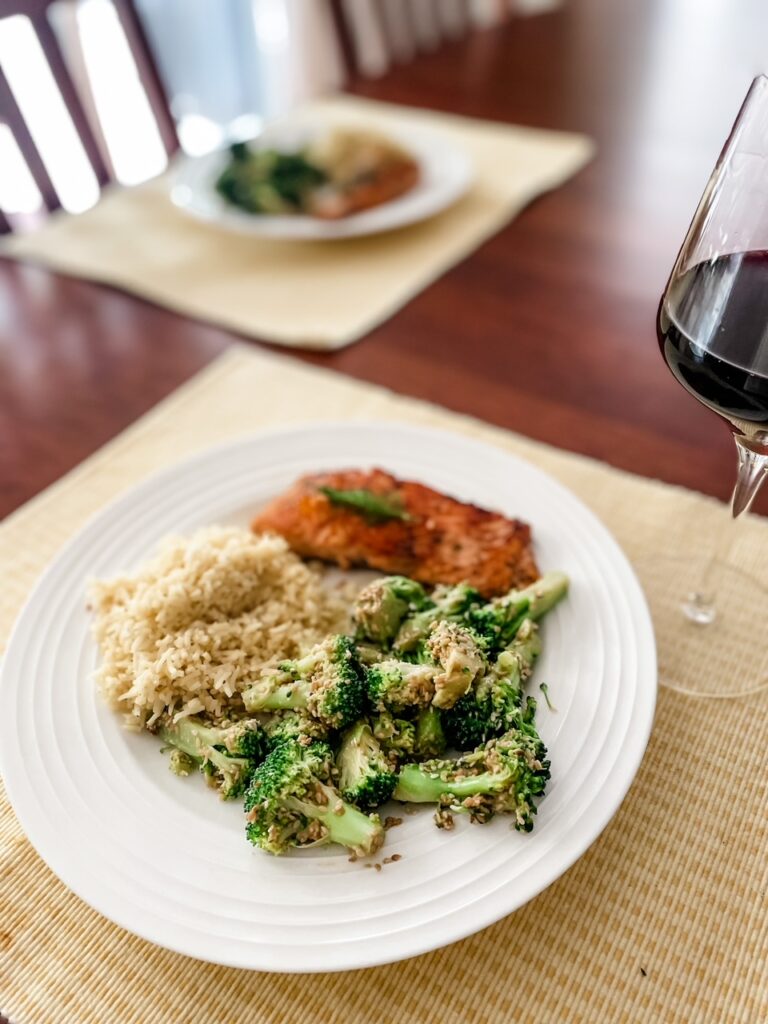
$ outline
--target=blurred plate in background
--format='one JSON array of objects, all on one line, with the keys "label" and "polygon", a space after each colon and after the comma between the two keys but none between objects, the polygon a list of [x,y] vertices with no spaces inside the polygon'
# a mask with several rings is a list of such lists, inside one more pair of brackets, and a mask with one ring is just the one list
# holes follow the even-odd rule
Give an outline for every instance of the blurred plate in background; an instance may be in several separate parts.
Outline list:
[{"label": "blurred plate in background", "polygon": [[[230,230],[261,237],[281,239],[327,240],[368,235],[387,231],[424,220],[444,210],[466,193],[473,180],[472,164],[467,154],[434,131],[399,131],[386,133],[392,140],[411,153],[421,167],[421,179],[416,186],[401,196],[370,209],[336,220],[325,220],[305,215],[280,215],[252,214],[227,203],[216,191],[215,182],[229,159],[228,150],[218,150],[200,157],[185,157],[178,162],[172,177],[171,198],[176,206],[192,216]],[[258,139],[258,145],[287,151],[295,150],[341,125],[295,118],[271,124]]]}]

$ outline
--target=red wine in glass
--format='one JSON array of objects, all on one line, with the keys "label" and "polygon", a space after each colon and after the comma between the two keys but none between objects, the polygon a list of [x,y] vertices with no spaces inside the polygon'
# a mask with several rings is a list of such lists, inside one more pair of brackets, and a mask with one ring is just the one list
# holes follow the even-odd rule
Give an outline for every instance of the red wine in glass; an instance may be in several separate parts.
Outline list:
[{"label": "red wine in glass", "polygon": [[695,265],[673,281],[667,291],[659,313],[658,330],[661,351],[672,373],[687,390],[726,420],[735,432],[754,441],[768,430],[768,250],[727,254]]}]

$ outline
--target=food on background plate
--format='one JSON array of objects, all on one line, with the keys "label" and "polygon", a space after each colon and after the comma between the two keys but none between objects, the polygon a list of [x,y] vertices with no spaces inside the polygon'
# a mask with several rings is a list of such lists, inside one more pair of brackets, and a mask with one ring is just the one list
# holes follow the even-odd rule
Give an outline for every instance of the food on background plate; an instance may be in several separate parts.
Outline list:
[{"label": "food on background plate", "polygon": [[[297,485],[304,496],[309,482],[334,515],[353,516],[358,528],[383,529],[395,524],[415,526],[432,509],[443,537],[462,538],[467,522],[490,515],[500,531],[526,532],[515,586],[490,599],[464,578],[429,579],[430,586],[402,574],[376,578],[352,595],[351,584],[332,587],[277,535],[215,526],[167,542],[136,575],[92,584],[90,597],[102,659],[96,678],[104,695],[130,726],[147,728],[161,740],[177,776],[201,773],[223,799],[244,800],[246,835],[255,846],[274,854],[333,842],[349,849],[352,859],[377,853],[395,817],[378,814],[388,800],[434,804],[437,827],[453,829],[456,814],[481,824],[505,814],[517,830],[529,832],[549,775],[549,761],[535,724],[536,701],[524,692],[541,647],[538,621],[568,592],[568,578],[556,571],[537,577],[528,528],[376,470],[306,477]],[[344,562],[342,549],[334,544],[335,560]],[[362,550],[352,530],[353,552]]]},{"label": "food on background plate", "polygon": [[367,130],[338,128],[325,134],[298,150],[287,151],[235,143],[230,148],[230,160],[216,181],[216,189],[226,201],[250,213],[278,215],[303,214],[329,220],[339,219],[385,203],[406,193],[418,183],[420,176],[419,164],[407,151],[385,136]]},{"label": "food on background plate", "polygon": [[535,581],[539,575],[532,549],[531,531],[527,524],[452,498],[419,483],[399,480],[381,469],[365,470],[352,469],[304,476],[254,517],[253,530],[274,532],[284,537],[297,554],[336,563],[345,568],[362,565],[388,573],[401,574],[428,584],[469,583],[488,598]]}]

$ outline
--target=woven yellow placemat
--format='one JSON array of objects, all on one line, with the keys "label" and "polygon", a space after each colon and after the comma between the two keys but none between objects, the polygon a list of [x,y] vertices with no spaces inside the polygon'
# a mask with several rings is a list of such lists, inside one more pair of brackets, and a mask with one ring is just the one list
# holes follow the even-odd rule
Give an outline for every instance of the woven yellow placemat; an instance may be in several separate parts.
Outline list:
[{"label": "woven yellow placemat", "polygon": [[586,136],[499,124],[340,96],[308,107],[324,120],[394,131],[437,132],[469,155],[477,177],[467,196],[446,211],[422,223],[377,236],[330,242],[283,242],[238,235],[193,220],[171,206],[166,177],[136,188],[112,191],[93,209],[79,216],[56,215],[37,233],[6,239],[0,247],[2,254],[39,261],[65,272],[121,287],[180,312],[276,343],[327,349],[338,348],[360,338],[503,226],[534,197],[563,183],[589,159],[594,148]]},{"label": "woven yellow placemat", "polygon": [[[623,806],[600,840],[567,874],[521,911],[468,940],[405,963],[358,972],[304,977],[259,974],[203,964],[153,946],[101,918],[61,885],[28,845],[7,802],[0,804],[0,1008],[14,1024],[213,1023],[326,1024],[465,1024],[525,1022],[761,1022],[768,1019],[768,691],[740,695],[740,678],[764,648],[765,625],[745,611],[745,633],[725,644],[722,666],[701,666],[681,626],[657,621],[662,683],[655,727],[642,768]],[[701,496],[622,473],[416,401],[275,357],[236,347],[93,457],[0,526],[0,635],[3,639],[35,578],[61,545],[99,506],[148,473],[215,442],[261,427],[312,419],[381,418],[429,424],[476,436],[534,461],[574,490],[604,519],[640,570],[653,610],[666,588],[677,586],[655,556],[663,549],[685,557],[721,526],[722,506]],[[734,563],[768,575],[768,524],[748,518],[735,529],[730,558]]]}]

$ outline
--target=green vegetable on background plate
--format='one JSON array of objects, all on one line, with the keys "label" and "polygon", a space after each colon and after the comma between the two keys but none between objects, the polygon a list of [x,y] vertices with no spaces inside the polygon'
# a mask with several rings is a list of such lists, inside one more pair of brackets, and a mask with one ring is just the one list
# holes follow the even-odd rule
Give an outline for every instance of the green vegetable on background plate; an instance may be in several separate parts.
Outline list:
[{"label": "green vegetable on background plate", "polygon": [[326,173],[308,160],[303,152],[285,153],[270,149],[252,150],[244,143],[235,143],[230,148],[230,160],[216,181],[216,190],[227,201],[249,212],[274,215],[300,212],[304,210],[308,194],[327,181]]}]

